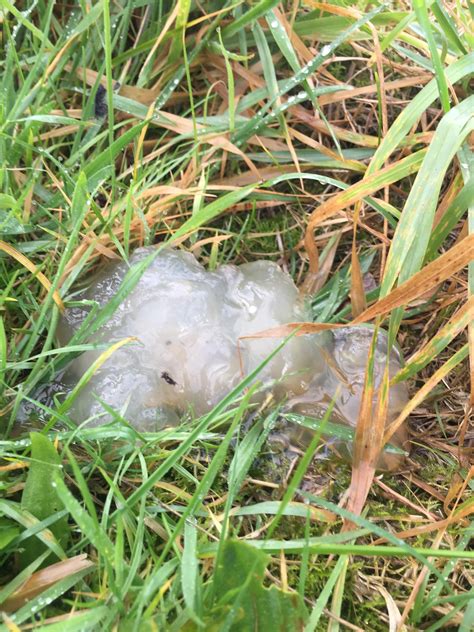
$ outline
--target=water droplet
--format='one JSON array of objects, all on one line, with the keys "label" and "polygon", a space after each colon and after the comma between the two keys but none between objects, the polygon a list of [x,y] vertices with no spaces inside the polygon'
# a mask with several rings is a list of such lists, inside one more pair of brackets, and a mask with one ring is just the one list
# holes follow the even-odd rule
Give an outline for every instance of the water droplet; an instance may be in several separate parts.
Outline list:
[{"label": "water droplet", "polygon": [[302,91],[300,92],[299,92],[297,96],[299,100],[300,99],[305,99],[307,95],[306,92]]},{"label": "water droplet", "polygon": [[280,23],[276,20],[275,20],[271,22],[271,27],[274,28],[278,28],[279,24]]},{"label": "water droplet", "polygon": [[331,51],[331,47],[330,45],[326,45],[321,49],[320,54],[323,56],[327,56]]}]

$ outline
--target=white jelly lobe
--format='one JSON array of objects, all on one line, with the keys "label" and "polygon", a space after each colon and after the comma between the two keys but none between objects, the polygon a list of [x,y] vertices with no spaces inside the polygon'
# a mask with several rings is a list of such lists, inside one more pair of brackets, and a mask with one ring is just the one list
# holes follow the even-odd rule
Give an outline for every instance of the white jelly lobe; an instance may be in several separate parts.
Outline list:
[{"label": "white jelly lobe", "polygon": [[[247,375],[258,367],[281,342],[279,338],[245,338],[256,333],[285,324],[309,319],[293,280],[275,264],[267,261],[223,266],[212,272],[206,271],[189,252],[165,248],[160,252],[144,272],[137,284],[107,322],[88,341],[110,344],[131,336],[138,340],[118,349],[98,369],[78,396],[69,412],[70,417],[79,423],[98,425],[112,420],[100,402],[105,403],[141,431],[154,431],[165,426],[178,424],[180,415],[189,411],[198,416],[210,410]],[[356,425],[372,333],[370,329],[357,328],[291,338],[259,373],[257,378],[264,388],[272,389],[277,399],[287,401],[287,407],[305,414],[319,414],[335,396],[337,419],[352,426]],[[58,337],[64,345],[80,327],[95,301],[101,309],[116,294],[129,267],[125,262],[105,265],[85,291],[74,299],[83,301],[83,306],[67,310],[58,329]],[[102,351],[89,351],[73,360],[63,378],[66,384],[73,387]],[[396,386],[390,394],[390,419],[406,402],[406,387]],[[382,335],[378,340],[376,360],[376,382],[380,381],[386,358],[386,340]],[[135,251],[129,262],[131,267],[150,254],[154,248],[142,248]],[[400,367],[399,354],[394,351],[390,357],[390,374],[394,374]]]}]

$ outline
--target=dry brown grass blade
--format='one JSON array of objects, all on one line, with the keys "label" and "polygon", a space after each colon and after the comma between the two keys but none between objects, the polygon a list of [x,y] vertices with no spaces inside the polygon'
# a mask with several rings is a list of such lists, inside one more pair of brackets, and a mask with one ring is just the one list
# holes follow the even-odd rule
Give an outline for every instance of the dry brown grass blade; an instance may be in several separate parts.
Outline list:
[{"label": "dry brown grass blade", "polygon": [[318,151],[322,154],[336,161],[338,161],[354,171],[364,172],[366,168],[364,164],[355,160],[346,160],[343,156],[339,156],[336,152],[330,149],[310,136],[307,135],[296,129],[290,128],[290,133],[292,137],[298,140],[307,146]]},{"label": "dry brown grass blade", "polygon": [[421,296],[425,292],[444,282],[457,272],[467,266],[474,258],[474,234],[469,236],[422,269],[408,280],[400,285],[386,296],[367,309],[355,320],[354,324],[366,321],[389,312],[408,303]]},{"label": "dry brown grass blade", "polygon": [[385,483],[377,478],[376,481],[377,486],[385,492],[386,496],[387,496],[397,501],[396,502],[409,508],[420,514],[424,515],[427,519],[434,522],[438,516],[427,509],[421,504],[407,498],[403,494],[398,492]]},{"label": "dry brown grass blade", "polygon": [[[349,99],[354,99],[377,93],[377,84],[372,84],[368,86],[359,87],[326,95],[321,95],[318,99],[320,106],[343,101]],[[421,74],[416,76],[387,82],[385,84],[385,89],[387,92],[392,91],[396,91],[406,87],[416,86],[427,83],[432,79],[432,75],[428,74]],[[426,142],[431,138],[431,134],[427,133],[425,137]]]},{"label": "dry brown grass blade", "polygon": [[312,273],[307,274],[303,283],[299,291],[304,295],[314,294],[320,290],[324,285],[331,271],[336,253],[342,233],[342,231],[338,231],[336,234],[336,239],[330,248],[321,264],[319,271],[316,273],[310,274]]},{"label": "dry brown grass blade", "polygon": [[364,147],[369,147],[376,148],[379,143],[378,138],[369,135],[351,131],[332,123],[330,130],[326,123],[319,119],[315,118],[313,113],[301,106],[297,105],[290,108],[291,114],[300,122],[306,125],[311,129],[325,136],[335,136],[340,140]]},{"label": "dry brown grass blade", "polygon": [[355,318],[365,311],[367,305],[361,268],[357,251],[357,239],[356,224],[354,224],[354,228],[351,255],[351,284],[350,297],[353,317]]},{"label": "dry brown grass blade", "polygon": [[27,602],[59,581],[73,574],[88,568],[92,568],[95,564],[87,559],[87,554],[82,554],[54,564],[34,573],[22,586],[3,602],[1,606],[2,610],[9,612],[15,611]]},{"label": "dry brown grass blade", "polygon": [[[365,384],[354,441],[354,452],[351,481],[348,493],[347,509],[359,516],[364,506],[374,478],[376,467],[381,466],[391,469],[398,464],[398,459],[393,460],[384,456],[380,462],[384,439],[384,432],[388,411],[389,377],[389,368],[387,363],[384,372],[382,382],[378,390],[377,402],[375,412],[373,402],[375,392],[372,378],[369,374],[370,359],[375,352],[376,333],[374,331],[374,338],[371,348],[366,373]],[[346,529],[350,523],[346,523]]]},{"label": "dry brown grass blade", "polygon": [[[245,186],[249,184],[254,184],[259,182],[260,180],[256,178],[253,172],[249,171],[245,171],[239,174],[220,179],[218,183],[222,185],[231,186]],[[281,174],[287,173],[287,169],[284,165],[280,166],[266,167],[259,169],[260,176],[265,180],[269,180]],[[301,172],[311,171],[315,169],[313,166],[306,164],[301,164]]]},{"label": "dry brown grass blade", "polygon": [[[223,135],[208,134],[200,137],[200,142],[204,143],[208,143],[213,146],[218,147],[228,152],[239,156],[247,165],[258,181],[263,181],[264,179],[257,168],[242,150],[241,150]],[[155,113],[161,118],[158,120],[154,120],[154,124],[179,134],[190,134],[194,132],[194,124],[192,120],[167,112],[159,111]],[[196,123],[196,130],[205,131],[205,126]]]},{"label": "dry brown grass blade", "polygon": [[[18,251],[9,244],[1,240],[0,241],[0,249],[20,263],[24,267],[30,271],[38,280],[43,286],[47,292],[51,291],[52,287],[51,283],[47,277],[43,273],[38,270],[37,266],[24,255]],[[57,290],[55,290],[52,295],[55,302],[62,312],[64,309],[64,305],[60,296]]]},{"label": "dry brown grass blade", "polygon": [[59,138],[68,135],[77,133],[81,129],[81,125],[68,125],[53,129],[38,136],[36,142],[38,139],[42,141],[49,140],[55,138]]},{"label": "dry brown grass blade", "polygon": [[[145,88],[141,88],[133,86],[121,85],[119,92],[120,95],[134,100],[144,105],[148,106],[155,101],[158,95],[158,91]],[[89,68],[80,67],[74,68],[72,64],[69,63],[65,65],[65,70],[70,71],[74,70],[79,79],[83,80],[90,86],[94,86],[99,75],[98,72]],[[105,75],[100,78],[100,84],[106,89],[107,84]]]},{"label": "dry brown grass blade", "polygon": [[161,42],[175,20],[179,13],[181,7],[181,3],[177,2],[174,9],[170,14],[164,26],[150,50],[142,66],[141,74],[148,65],[152,59]]},{"label": "dry brown grass blade", "polygon": [[[432,522],[395,533],[393,534],[400,539],[406,539],[411,537],[415,537],[443,529],[445,529],[452,525],[465,521],[466,518],[474,513],[474,506],[467,506],[445,519]],[[385,542],[387,538],[379,538],[372,543],[376,546]]]}]

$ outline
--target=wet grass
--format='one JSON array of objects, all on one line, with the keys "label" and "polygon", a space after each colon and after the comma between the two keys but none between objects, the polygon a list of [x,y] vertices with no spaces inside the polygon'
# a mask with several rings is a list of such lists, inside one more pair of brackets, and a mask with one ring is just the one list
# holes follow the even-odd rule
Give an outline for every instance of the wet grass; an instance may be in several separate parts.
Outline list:
[{"label": "wet grass", "polygon": [[[472,580],[472,460],[474,232],[472,130],[473,13],[466,3],[380,3],[176,2],[1,2],[2,35],[0,131],[0,415],[2,426],[0,477],[0,605],[4,629],[87,630],[276,629],[268,611],[276,611],[285,630],[470,630],[474,623]],[[207,416],[155,434],[139,435],[125,419],[97,429],[79,428],[68,415],[68,402],[58,402],[28,428],[15,425],[20,408],[76,354],[88,348],[87,337],[104,322],[137,281],[146,263],[129,271],[119,296],[65,347],[59,347],[54,334],[61,310],[74,302],[74,289],[105,259],[126,258],[136,246],[171,243],[191,251],[207,266],[269,258],[286,268],[300,287],[319,287],[311,301],[315,321],[350,323],[356,318],[384,325],[410,358],[401,378],[408,380],[413,404],[398,421],[410,420],[412,454],[400,473],[373,475],[374,454],[361,448],[385,419],[359,419],[354,464],[313,459],[319,438],[299,458],[270,454],[265,439],[279,418],[274,403],[255,412],[248,400],[248,378]],[[251,552],[226,546],[236,538],[254,547]],[[254,611],[254,628],[245,618]]]}]

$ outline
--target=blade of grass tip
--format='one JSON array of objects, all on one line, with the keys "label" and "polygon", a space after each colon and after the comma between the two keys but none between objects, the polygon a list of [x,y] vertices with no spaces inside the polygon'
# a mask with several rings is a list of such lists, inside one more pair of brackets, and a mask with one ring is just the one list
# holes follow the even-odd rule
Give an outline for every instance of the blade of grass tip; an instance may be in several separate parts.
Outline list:
[{"label": "blade of grass tip", "polygon": [[[279,18],[278,10],[272,9],[265,15],[265,19],[275,41],[279,49],[294,72],[297,73],[301,71],[301,66],[299,62],[298,57],[293,47],[291,40],[288,35],[284,26]],[[311,86],[306,79],[302,83],[306,91],[308,97],[312,102],[314,98]]]},{"label": "blade of grass tip", "polygon": [[436,77],[440,99],[444,111],[448,112],[450,108],[449,93],[443,66],[439,55],[437,46],[432,29],[432,25],[429,19],[427,5],[425,0],[413,0],[413,7],[419,24],[427,40]]},{"label": "blade of grass tip", "polygon": [[[415,15],[411,12],[398,22],[398,24],[394,28],[390,29],[388,33],[384,38],[380,44],[380,48],[382,53],[389,48],[393,41],[397,39],[399,35],[403,32],[408,25],[415,20]],[[375,60],[375,56],[373,53],[368,63],[372,64]]]}]

